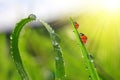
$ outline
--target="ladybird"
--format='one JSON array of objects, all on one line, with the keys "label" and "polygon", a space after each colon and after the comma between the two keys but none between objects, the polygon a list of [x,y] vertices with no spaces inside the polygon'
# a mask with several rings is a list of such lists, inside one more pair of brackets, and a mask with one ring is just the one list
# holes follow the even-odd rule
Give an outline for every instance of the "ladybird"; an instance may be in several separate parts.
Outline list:
[{"label": "ladybird", "polygon": [[80,37],[83,43],[86,43],[87,41],[87,36],[82,33],[80,33]]},{"label": "ladybird", "polygon": [[74,26],[76,27],[77,30],[79,28],[79,24],[76,22],[74,22]]}]

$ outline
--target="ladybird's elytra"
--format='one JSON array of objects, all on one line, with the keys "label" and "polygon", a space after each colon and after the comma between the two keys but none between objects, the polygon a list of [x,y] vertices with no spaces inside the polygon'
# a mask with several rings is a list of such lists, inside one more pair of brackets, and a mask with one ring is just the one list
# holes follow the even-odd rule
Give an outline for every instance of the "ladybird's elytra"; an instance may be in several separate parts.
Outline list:
[{"label": "ladybird's elytra", "polygon": [[86,36],[82,33],[80,33],[80,37],[83,43],[86,43],[87,41],[87,36]]},{"label": "ladybird's elytra", "polygon": [[76,22],[74,22],[74,26],[76,27],[77,30],[79,28],[79,24]]}]

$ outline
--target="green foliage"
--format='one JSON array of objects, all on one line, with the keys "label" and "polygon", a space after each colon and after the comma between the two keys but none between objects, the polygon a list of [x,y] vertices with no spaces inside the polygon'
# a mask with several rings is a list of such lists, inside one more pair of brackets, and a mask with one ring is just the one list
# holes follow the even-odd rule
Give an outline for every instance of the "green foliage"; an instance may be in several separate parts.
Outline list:
[{"label": "green foliage", "polygon": [[52,42],[55,52],[55,56],[56,68],[56,80],[65,80],[65,74],[64,63],[62,55],[62,51],[60,47],[60,43],[59,45],[60,41],[60,38],[59,37],[54,31],[48,24],[41,20],[40,22],[43,24],[48,31],[50,35]]},{"label": "green foliage", "polygon": [[17,23],[15,28],[10,38],[11,40],[11,55],[15,64],[18,71],[22,79],[23,80],[29,80],[29,78],[26,71],[25,70],[23,66],[22,60],[21,59],[19,50],[18,46],[18,42],[19,36],[21,31],[24,26],[25,25],[31,21],[35,20],[37,18],[32,14],[27,18],[23,19],[18,23]]},{"label": "green foliage", "polygon": [[[119,62],[120,57],[119,56],[119,49],[120,47],[118,43],[120,38],[119,37],[117,33],[113,31],[111,35],[109,35],[111,30],[113,30],[113,26],[108,25],[110,30],[109,32],[108,28],[103,29],[103,23],[101,22],[97,22],[98,19],[95,19],[94,16],[90,17],[92,16],[81,15],[79,20],[78,21],[80,24],[81,22],[80,27],[76,33],[76,29],[71,27],[70,26],[69,24],[59,27],[55,28],[57,33],[62,37],[61,41],[58,35],[57,35],[49,25],[42,21],[40,21],[43,25],[40,27],[35,28],[31,28],[28,24],[26,28],[24,28],[25,32],[19,37],[10,37],[15,39],[13,40],[19,42],[13,45],[17,45],[17,47],[20,54],[16,53],[12,54],[12,56],[16,55],[21,57],[20,58],[21,59],[23,60],[18,60],[19,58],[19,57],[14,57],[13,57],[14,61],[14,63],[9,59],[11,59],[8,53],[9,53],[9,45],[7,42],[7,37],[9,37],[5,35],[8,33],[1,34],[3,35],[0,34],[0,45],[1,43],[0,50],[1,55],[0,66],[0,80],[21,80],[17,71],[16,70],[15,66],[13,65],[15,63],[15,59],[17,59],[16,62],[19,62],[20,65],[22,61],[22,69],[21,73],[24,69],[24,76],[26,76],[25,74],[29,73],[29,77],[28,74],[26,79],[28,79],[28,77],[32,80],[54,80],[56,76],[56,80],[62,78],[60,79],[77,80],[89,80],[89,77],[94,80],[96,79],[96,68],[99,75],[102,80],[118,80],[120,77],[119,72],[118,70],[120,65]],[[88,37],[88,43],[85,45],[82,43],[80,37],[78,38],[79,34],[78,32],[80,29],[80,32],[86,33]],[[31,21],[36,17],[32,15],[28,16],[30,17],[24,19],[15,26],[19,26],[17,25],[21,23],[21,28],[18,29],[20,29],[26,24],[29,22],[29,20],[27,19],[31,19],[30,22]],[[94,58],[94,62],[93,62],[88,54],[87,50],[88,50],[93,53]],[[16,35],[14,33],[18,36],[22,33],[21,31],[19,32],[14,32],[13,31],[12,35]],[[62,55],[64,56],[65,66],[65,72],[63,63],[64,64]],[[73,29],[75,34],[77,39],[74,38],[74,34],[72,33]],[[61,45],[62,49],[63,52],[61,52],[60,46],[57,45]],[[56,66],[54,64],[54,57],[55,59]],[[49,38],[48,33],[49,32],[51,39]],[[55,67],[56,67],[56,73],[54,73]],[[68,78],[64,77],[66,72],[67,77]],[[58,24],[56,25],[61,25],[62,23]],[[15,48],[14,49],[15,52],[17,49]],[[82,52],[79,52],[81,48]],[[100,23],[98,24],[96,26],[96,23]],[[93,74],[93,79],[91,74]],[[78,43],[75,41],[78,40]],[[54,50],[51,49],[54,47]],[[78,47],[76,46],[80,46],[80,48]],[[87,54],[83,54],[86,52]],[[20,67],[19,65],[17,68]],[[73,26],[73,21],[72,24]],[[45,27],[42,26],[44,25]],[[84,57],[81,56],[83,55]]]},{"label": "green foliage", "polygon": [[[24,68],[23,65],[20,55],[20,52],[18,46],[18,41],[20,33],[22,29],[25,25],[31,21],[35,20],[36,18],[32,13],[29,17],[22,20],[17,24],[10,38],[11,38],[11,55],[13,59],[17,69],[20,75],[22,80],[29,80],[29,75],[28,77],[27,73]],[[52,29],[48,24],[43,21],[40,21],[45,27],[48,31],[50,35],[52,42],[55,52],[55,56],[56,68],[56,79],[65,80],[65,76],[64,63],[62,55],[62,51],[59,44],[60,43],[60,39],[56,33]]]},{"label": "green foliage", "polygon": [[72,26],[74,30],[74,32],[80,47],[82,51],[83,56],[85,60],[86,67],[88,68],[90,75],[89,77],[93,80],[100,80],[95,67],[94,66],[93,61],[90,57],[87,50],[86,49],[83,43],[82,42],[82,41],[78,32],[76,28],[75,29],[74,20],[73,22],[72,18],[70,18],[71,24],[72,22]]}]

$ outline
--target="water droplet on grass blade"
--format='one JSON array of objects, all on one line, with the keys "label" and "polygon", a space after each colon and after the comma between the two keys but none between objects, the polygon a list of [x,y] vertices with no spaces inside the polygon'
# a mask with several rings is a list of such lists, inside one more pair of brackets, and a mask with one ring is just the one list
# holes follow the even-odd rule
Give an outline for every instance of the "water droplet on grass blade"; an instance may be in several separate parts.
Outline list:
[{"label": "water droplet on grass blade", "polygon": [[28,17],[32,19],[36,19],[36,16],[34,14],[30,14]]},{"label": "water droplet on grass blade", "polygon": [[67,75],[63,75],[66,77],[67,77]]},{"label": "water droplet on grass blade", "polygon": [[89,58],[91,59],[95,59],[94,58],[92,54],[89,54]]},{"label": "water droplet on grass blade", "polygon": [[91,76],[89,74],[89,79],[91,79]]},{"label": "water droplet on grass blade", "polygon": [[91,62],[95,61],[92,59],[94,59],[93,55],[89,54],[89,58]]},{"label": "water droplet on grass blade", "polygon": [[12,49],[12,46],[10,46],[10,49]]},{"label": "water droplet on grass blade", "polygon": [[[11,54],[13,54],[12,52]],[[13,59],[13,56],[12,57]]]},{"label": "water droplet on grass blade", "polygon": [[93,60],[90,61],[93,62]]},{"label": "water droplet on grass blade", "polygon": [[64,65],[65,67],[65,63],[64,61]]},{"label": "water droplet on grass blade", "polygon": [[51,33],[54,34],[54,30],[53,29]]},{"label": "water droplet on grass blade", "polygon": [[59,60],[59,57],[55,57],[55,60]]},{"label": "water droplet on grass blade", "polygon": [[86,67],[86,70],[88,70],[88,67]]},{"label": "water droplet on grass blade", "polygon": [[59,44],[56,42],[54,42],[54,45],[57,46]]},{"label": "water droplet on grass blade", "polygon": [[82,57],[83,58],[84,58],[83,54]]},{"label": "water droplet on grass blade", "polygon": [[52,33],[52,38],[58,43],[60,43],[60,38],[58,34],[54,33]]},{"label": "water droplet on grass blade", "polygon": [[12,40],[12,36],[10,36],[10,40]]}]

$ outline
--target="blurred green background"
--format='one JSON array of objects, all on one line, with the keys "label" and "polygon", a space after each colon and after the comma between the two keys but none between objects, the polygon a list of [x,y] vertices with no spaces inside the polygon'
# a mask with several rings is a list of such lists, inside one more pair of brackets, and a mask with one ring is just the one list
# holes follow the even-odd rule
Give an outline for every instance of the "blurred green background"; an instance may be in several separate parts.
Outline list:
[{"label": "blurred green background", "polygon": [[[84,14],[81,14],[77,17],[73,17],[74,20],[78,22],[80,26],[78,30],[78,31],[83,33],[88,37],[88,41],[85,45],[88,51],[91,55],[93,55],[95,65],[98,72],[98,73],[102,79],[103,80],[119,80],[120,78],[120,74],[119,70],[120,66],[120,56],[119,51],[120,47],[119,43],[120,37],[120,33],[119,29],[120,23],[119,24],[120,18],[120,17],[116,16],[113,17],[105,13],[101,14],[100,13],[92,14],[82,13]],[[22,29],[21,35],[19,39],[19,44],[20,54],[22,58],[25,68],[27,71],[32,80],[53,80],[55,73],[54,51],[51,42],[49,35],[45,28],[41,25],[37,24],[38,27],[34,27],[35,25],[31,26],[31,24],[28,25],[27,24],[23,30]],[[72,29],[71,24],[68,17],[65,19],[59,19],[50,23],[49,23],[60,37],[61,39],[61,44],[60,44],[63,51],[63,55],[65,64],[65,70],[66,72],[67,80],[89,80],[89,74],[86,68],[84,60],[82,57],[81,51],[79,47]],[[0,80],[20,80],[20,77],[17,71],[10,55],[10,41],[9,36],[10,38],[11,31],[9,32],[1,32],[0,35]]]}]

